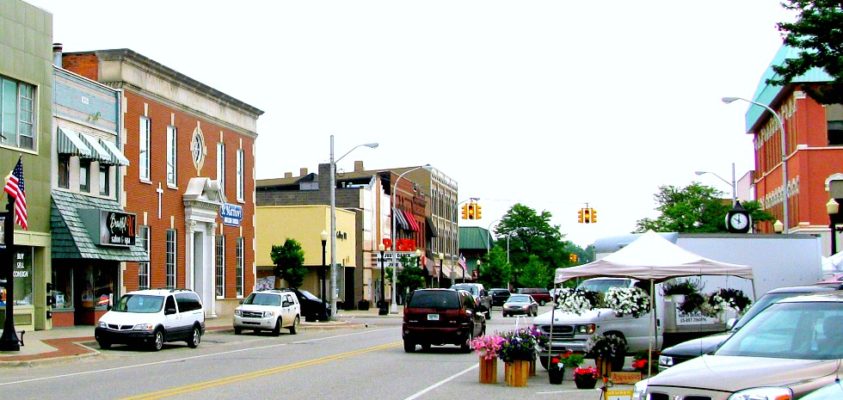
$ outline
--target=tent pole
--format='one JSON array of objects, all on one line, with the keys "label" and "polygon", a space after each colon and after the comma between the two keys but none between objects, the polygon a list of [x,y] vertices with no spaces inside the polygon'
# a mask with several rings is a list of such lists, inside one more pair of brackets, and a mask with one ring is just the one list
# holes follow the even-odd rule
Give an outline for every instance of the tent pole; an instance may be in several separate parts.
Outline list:
[{"label": "tent pole", "polygon": [[651,317],[653,321],[650,327],[654,329],[654,333],[650,335],[650,339],[648,353],[648,376],[652,376],[652,364],[653,342],[653,338],[658,335],[657,324],[657,320],[655,304],[655,299],[654,280],[650,278],[650,289],[651,311]]}]

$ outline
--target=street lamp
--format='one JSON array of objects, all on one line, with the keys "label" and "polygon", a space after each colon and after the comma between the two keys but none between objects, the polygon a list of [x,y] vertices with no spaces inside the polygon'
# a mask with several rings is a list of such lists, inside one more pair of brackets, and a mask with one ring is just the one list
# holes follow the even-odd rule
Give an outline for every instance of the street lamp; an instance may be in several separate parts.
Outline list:
[{"label": "street lamp", "polygon": [[827,212],[829,216],[829,225],[831,236],[831,251],[830,256],[831,256],[837,253],[837,249],[836,240],[837,232],[843,232],[843,227],[837,227],[836,224],[835,218],[839,211],[839,205],[833,197],[826,204]]},{"label": "street lamp", "polygon": [[780,220],[776,220],[773,224],[773,228],[775,233],[777,234],[781,234],[783,231],[783,224]]},{"label": "street lamp", "polygon": [[771,108],[765,104],[739,97],[723,97],[722,100],[724,103],[729,104],[737,100],[741,100],[761,107],[767,110],[776,120],[779,126],[781,139],[781,149],[782,179],[783,207],[783,232],[786,234],[789,226],[788,205],[788,196],[787,167],[786,161],[787,156],[786,147],[786,141],[784,124],[778,114]]},{"label": "street lamp", "polygon": [[336,316],[337,310],[337,291],[336,286],[337,282],[336,261],[336,206],[335,202],[336,192],[336,163],[356,149],[363,146],[371,148],[377,148],[379,143],[371,143],[361,144],[353,147],[347,152],[335,160],[334,157],[334,135],[330,135],[330,232],[331,254],[331,310],[332,316]]},{"label": "street lamp", "polygon": [[695,171],[695,174],[698,176],[706,174],[711,174],[718,178],[727,184],[731,185],[732,195],[732,203],[733,207],[737,202],[736,195],[736,191],[735,168],[735,163],[732,163],[732,178],[731,183],[717,174],[713,172],[707,171]]},{"label": "street lamp", "polygon": [[440,264],[439,272],[437,276],[438,287],[442,288],[441,281],[441,277],[443,274],[444,254],[441,252],[438,253]]},{"label": "street lamp", "polygon": [[[392,208],[392,218],[391,243],[393,254],[396,250],[396,218],[395,214],[396,206],[396,196],[398,189],[398,183],[407,173],[420,169],[424,169],[429,170],[431,167],[430,163],[425,165],[412,168],[400,174],[393,185],[391,204]],[[390,312],[394,314],[398,312],[396,297],[394,293],[392,294],[391,305]],[[393,268],[392,275],[392,285],[395,289],[396,281],[396,272],[397,268]]]},{"label": "street lamp", "polygon": [[325,302],[325,292],[326,294],[325,280],[326,266],[326,244],[328,237],[328,231],[323,230],[320,235],[321,239],[322,251],[322,265],[320,269],[321,291],[321,298],[324,305]]},{"label": "street lamp", "polygon": [[380,255],[381,285],[380,298],[378,302],[379,311],[379,315],[387,315],[388,313],[387,304],[385,300],[385,282],[384,257],[385,247],[383,244],[379,244],[378,248]]}]

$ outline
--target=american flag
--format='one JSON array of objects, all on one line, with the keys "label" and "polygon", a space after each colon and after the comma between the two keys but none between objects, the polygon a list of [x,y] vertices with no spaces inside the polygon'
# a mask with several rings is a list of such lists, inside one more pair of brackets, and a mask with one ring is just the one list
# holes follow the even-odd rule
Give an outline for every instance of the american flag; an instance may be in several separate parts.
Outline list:
[{"label": "american flag", "polygon": [[460,256],[458,263],[463,270],[465,271],[466,269],[466,259],[461,253]]},{"label": "american flag", "polygon": [[27,208],[25,190],[23,171],[22,161],[20,158],[15,167],[11,173],[7,178],[4,190],[8,194],[15,199],[14,208],[15,218],[15,222],[25,230],[28,230],[27,219]]}]

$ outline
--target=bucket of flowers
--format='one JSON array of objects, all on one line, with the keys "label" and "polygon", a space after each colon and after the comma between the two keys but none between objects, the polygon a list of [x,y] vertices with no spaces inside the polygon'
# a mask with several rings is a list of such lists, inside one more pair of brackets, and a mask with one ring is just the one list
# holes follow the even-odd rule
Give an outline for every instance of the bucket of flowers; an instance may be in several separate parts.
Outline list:
[{"label": "bucket of flowers", "polygon": [[579,367],[574,369],[573,374],[573,378],[577,388],[580,389],[594,389],[596,385],[599,376],[599,372],[595,367],[591,366],[585,367]]},{"label": "bucket of flowers", "polygon": [[569,351],[552,357],[548,366],[549,382],[552,384],[561,384],[563,381],[566,368],[572,370],[577,368],[584,360],[583,354],[582,354]]},{"label": "bucket of flowers", "polygon": [[636,287],[631,288],[611,287],[604,296],[604,301],[605,306],[612,309],[618,317],[625,315],[631,315],[636,318],[642,316],[650,311],[650,300],[648,294],[641,289]]},{"label": "bucket of flowers", "polygon": [[498,357],[505,362],[505,375],[508,386],[526,386],[526,381],[530,371],[530,363],[535,361],[536,349],[535,347],[537,342],[533,332],[530,329],[524,328],[515,331],[507,332],[501,335],[503,339],[501,346],[498,352]]},{"label": "bucket of flowers", "polygon": [[[639,372],[643,374],[648,374],[648,358],[649,356],[647,351],[640,351],[634,355],[634,360],[632,364],[632,368]],[[658,354],[654,352],[653,358],[658,360]]]},{"label": "bucket of flowers", "polygon": [[604,335],[594,335],[590,340],[589,355],[594,358],[600,368],[601,375],[607,375],[613,370],[619,371],[623,368],[624,360],[628,348],[625,340],[621,337],[614,334],[608,334]]},{"label": "bucket of flowers", "polygon": [[479,356],[479,379],[480,383],[497,383],[497,357],[504,340],[501,336],[495,335],[486,335],[473,339],[470,343],[471,347],[476,351]]}]

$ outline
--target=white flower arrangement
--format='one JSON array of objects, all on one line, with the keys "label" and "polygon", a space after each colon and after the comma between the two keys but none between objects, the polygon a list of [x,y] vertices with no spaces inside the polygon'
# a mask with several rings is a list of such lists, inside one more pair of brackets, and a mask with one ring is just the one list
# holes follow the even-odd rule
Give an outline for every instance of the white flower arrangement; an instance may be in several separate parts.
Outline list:
[{"label": "white flower arrangement", "polygon": [[637,318],[645,314],[650,311],[650,300],[648,295],[640,288],[629,288],[611,287],[607,292],[605,296],[604,303],[607,308],[611,308],[617,316],[630,315]]},{"label": "white flower arrangement", "polygon": [[598,302],[596,293],[578,289],[568,288],[561,288],[558,293],[558,308],[562,311],[579,315],[596,307]]}]

